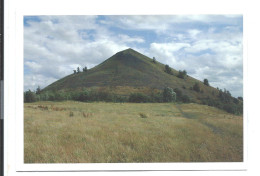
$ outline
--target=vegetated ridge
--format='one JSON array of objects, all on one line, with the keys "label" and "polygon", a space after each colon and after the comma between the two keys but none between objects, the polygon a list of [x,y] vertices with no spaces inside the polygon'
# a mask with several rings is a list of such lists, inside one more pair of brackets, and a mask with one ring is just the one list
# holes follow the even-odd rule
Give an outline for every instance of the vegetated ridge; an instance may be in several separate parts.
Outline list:
[{"label": "vegetated ridge", "polygon": [[[124,86],[136,88],[140,88],[147,87],[157,89],[162,89],[165,87],[178,88],[185,94],[196,100],[196,99],[205,97],[206,99],[207,96],[212,97],[212,92],[218,93],[218,90],[214,88],[209,86],[205,86],[202,82],[189,76],[187,76],[183,79],[177,77],[178,71],[171,68],[173,75],[169,74],[165,72],[165,65],[157,61],[154,63],[152,59],[132,49],[128,49],[117,53],[102,63],[91,69],[86,72],[81,72],[76,74],[72,74],[65,77],[57,81],[46,87],[43,91],[55,91],[65,89],[74,89],[86,87],[109,87]],[[200,87],[200,92],[190,90],[197,81]]]},{"label": "vegetated ridge", "polygon": [[[58,92],[62,91],[71,92],[84,89],[100,89],[120,95],[129,96],[133,93],[137,93],[140,92],[146,94],[151,94],[157,91],[158,92],[162,91],[165,87],[170,87],[177,93],[177,100],[185,102],[192,102],[211,105],[228,111],[233,108],[232,113],[239,110],[239,114],[241,114],[243,107],[243,101],[236,98],[232,97],[228,90],[223,91],[215,88],[209,85],[207,80],[203,82],[187,75],[186,71],[178,71],[153,59],[146,56],[130,48],[119,52],[109,58],[100,64],[90,69],[82,71],[79,70],[51,84],[42,90],[40,92]],[[230,107],[230,103],[233,104],[239,105],[239,107]],[[226,107],[222,106],[226,103]],[[185,97],[183,99],[179,97]]]}]

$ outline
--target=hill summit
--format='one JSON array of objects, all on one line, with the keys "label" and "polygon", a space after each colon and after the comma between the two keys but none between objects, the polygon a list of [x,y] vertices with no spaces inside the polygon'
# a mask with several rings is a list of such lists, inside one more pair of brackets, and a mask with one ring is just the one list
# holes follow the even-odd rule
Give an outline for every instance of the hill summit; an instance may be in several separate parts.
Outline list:
[{"label": "hill summit", "polygon": [[189,102],[205,104],[210,106],[214,106],[234,114],[243,114],[243,101],[242,97],[236,98],[232,97],[229,91],[225,90],[223,91],[210,86],[207,79],[202,82],[188,75],[186,71],[177,71],[170,67],[159,62],[154,58],[152,59],[132,49],[126,49],[115,54],[100,64],[88,70],[85,66],[82,73],[79,68],[69,75],[53,83],[42,90],[38,89],[35,93],[29,90],[24,93],[24,102],[45,101],[56,101],[71,100],[89,102],[97,101],[118,102],[134,102],[138,103],[151,102],[156,103],[177,101],[185,103]]},{"label": "hill summit", "polygon": [[[115,89],[118,87],[130,87],[134,89],[140,89],[145,88],[156,89],[161,90],[166,87],[171,87],[171,88],[180,90],[186,95],[197,101],[199,97],[200,98],[212,97],[213,93],[219,91],[211,86],[205,86],[202,82],[191,77],[187,75],[182,78],[178,77],[179,72],[175,69],[169,68],[171,74],[167,73],[165,65],[134,50],[130,48],[119,52],[109,58],[100,64],[84,72],[75,73],[67,76],[57,81],[46,87],[43,91],[47,91],[70,90],[82,88],[105,87],[112,87]],[[191,90],[196,82],[199,85],[200,89],[199,91],[195,91]]]}]

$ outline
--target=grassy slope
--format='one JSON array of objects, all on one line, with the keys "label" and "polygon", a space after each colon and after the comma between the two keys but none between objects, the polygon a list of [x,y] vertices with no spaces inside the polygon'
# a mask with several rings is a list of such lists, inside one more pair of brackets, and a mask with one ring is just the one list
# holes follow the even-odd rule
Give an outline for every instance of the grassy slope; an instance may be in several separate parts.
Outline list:
[{"label": "grassy slope", "polygon": [[[24,151],[25,163],[77,163],[100,162],[184,162],[243,161],[243,118],[240,116],[235,116],[215,108],[196,104],[146,103],[148,104],[122,103],[106,103],[54,102],[36,102],[38,103],[25,104],[24,139]],[[144,113],[149,118],[141,118],[139,113]],[[40,104],[43,107],[47,106],[48,110],[39,107]],[[68,116],[73,111],[73,117]]]},{"label": "grassy slope", "polygon": [[[166,66],[158,62],[156,64],[152,62],[152,59],[145,56],[131,49],[128,49],[123,51],[116,54],[99,65],[91,69],[86,73],[72,74],[65,77],[46,87],[44,90],[51,90],[72,89],[82,87],[112,87],[119,86],[136,87],[148,87],[152,88],[161,89],[167,86],[174,88],[179,88],[185,94],[196,100],[199,98],[204,98],[208,97],[215,98],[218,92],[214,87],[205,86],[202,82],[195,79],[189,76],[184,79],[181,79],[176,76],[178,72],[173,69],[174,76],[168,74],[164,72]],[[195,82],[199,82],[200,86],[204,93],[198,93],[189,89],[189,88],[193,86]],[[215,92],[215,95],[212,95],[212,92]],[[185,90],[183,86],[187,88]]]}]

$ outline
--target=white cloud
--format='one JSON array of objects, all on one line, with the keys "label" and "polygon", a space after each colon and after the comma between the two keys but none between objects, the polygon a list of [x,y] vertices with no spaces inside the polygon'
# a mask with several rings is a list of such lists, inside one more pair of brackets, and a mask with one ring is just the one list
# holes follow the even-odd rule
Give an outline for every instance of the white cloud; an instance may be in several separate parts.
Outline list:
[{"label": "white cloud", "polygon": [[[24,54],[25,64],[29,71],[25,73],[25,89],[31,88],[35,88],[39,85],[43,88],[52,82],[72,73],[74,68],[87,66],[89,69],[100,63],[117,52],[131,47],[142,53],[151,57],[155,56],[157,60],[178,70],[187,70],[190,75],[202,80],[207,77],[212,85],[222,88],[226,88],[236,95],[242,95],[243,63],[242,27],[240,15],[189,15],[165,16],[157,15],[145,16],[104,16],[98,20],[98,16],[39,16],[39,21],[29,20],[24,28]],[[138,32],[152,32],[154,36],[137,36]],[[113,31],[110,27],[122,29],[118,31]]]},{"label": "white cloud", "polygon": [[196,29],[190,29],[192,30],[188,30],[188,32],[191,38],[195,39],[200,32],[201,34],[201,31]]}]

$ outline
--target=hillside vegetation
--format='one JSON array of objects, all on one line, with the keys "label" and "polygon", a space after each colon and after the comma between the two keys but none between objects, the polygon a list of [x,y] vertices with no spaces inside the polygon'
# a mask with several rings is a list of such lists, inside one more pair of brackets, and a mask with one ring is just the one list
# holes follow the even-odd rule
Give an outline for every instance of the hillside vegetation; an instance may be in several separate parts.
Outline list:
[{"label": "hillside vegetation", "polygon": [[[201,81],[195,79],[189,76],[185,76],[182,78],[178,77],[179,72],[171,67],[170,69],[172,74],[167,73],[165,69],[165,65],[146,56],[132,49],[128,49],[117,53],[100,64],[86,72],[82,72],[74,74],[69,75],[57,81],[43,89],[43,91],[52,91],[65,89],[66,90],[95,87],[112,87],[115,92],[118,86],[123,87],[132,87],[133,89],[147,87],[161,90],[166,87],[177,88],[182,90],[183,94],[187,95],[195,101],[199,101],[199,98],[215,98],[218,93],[218,90],[212,87],[204,85]],[[195,83],[199,83],[200,91],[191,91]]]},{"label": "hillside vegetation", "polygon": [[25,103],[24,108],[24,163],[107,163],[130,162],[239,162],[243,161],[243,120],[242,116],[236,116],[215,108],[203,105],[193,104],[157,103],[106,103],[102,102],[88,103],[68,101],[60,102],[47,102]]},{"label": "hillside vegetation", "polygon": [[72,100],[88,102],[98,101],[115,102],[164,102],[163,90],[170,87],[176,94],[175,100],[178,102],[191,102],[203,104],[220,108],[230,113],[237,114],[243,114],[243,99],[233,98],[228,90],[220,90],[210,86],[209,82],[205,77],[204,82],[202,82],[189,76],[185,70],[181,71],[176,70],[153,59],[143,55],[132,49],[128,49],[117,53],[92,69],[88,70],[85,66],[82,73],[79,69],[73,71],[75,72],[53,83],[42,90],[38,90],[36,93],[29,91],[25,92],[25,102],[44,101],[57,101]]}]

